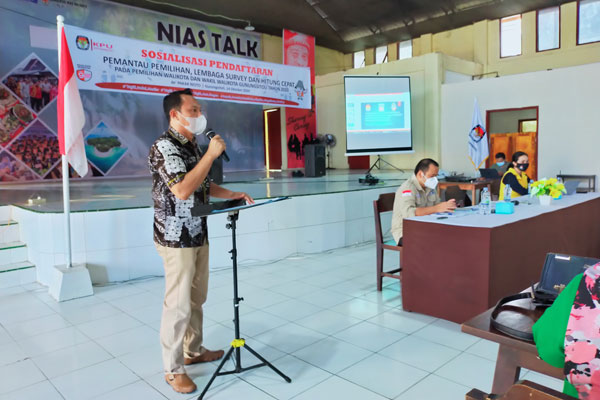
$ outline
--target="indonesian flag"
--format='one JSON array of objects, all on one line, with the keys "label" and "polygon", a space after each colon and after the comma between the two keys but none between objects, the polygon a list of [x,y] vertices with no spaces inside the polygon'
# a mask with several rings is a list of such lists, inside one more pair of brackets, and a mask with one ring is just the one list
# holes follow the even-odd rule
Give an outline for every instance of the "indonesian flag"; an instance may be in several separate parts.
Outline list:
[{"label": "indonesian flag", "polygon": [[468,139],[469,156],[476,169],[481,168],[486,159],[489,157],[489,152],[488,135],[484,128],[481,118],[477,99],[475,99],[471,128]]},{"label": "indonesian flag", "polygon": [[84,145],[82,129],[85,123],[85,116],[77,85],[72,61],[63,26],[61,34],[59,69],[59,90],[57,102],[58,124],[58,131],[59,145],[61,154],[67,156],[67,160],[79,176],[85,176],[88,172],[88,165]]}]

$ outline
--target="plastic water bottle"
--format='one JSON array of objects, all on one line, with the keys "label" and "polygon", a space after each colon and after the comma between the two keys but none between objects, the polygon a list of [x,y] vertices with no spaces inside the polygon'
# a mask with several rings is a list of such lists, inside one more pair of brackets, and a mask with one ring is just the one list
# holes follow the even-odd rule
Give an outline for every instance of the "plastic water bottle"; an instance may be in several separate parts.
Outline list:
[{"label": "plastic water bottle", "polygon": [[511,201],[512,195],[512,187],[511,189],[510,185],[505,185],[504,194],[504,201]]},{"label": "plastic water bottle", "polygon": [[491,212],[491,196],[489,191],[487,187],[485,187],[482,192],[481,197],[481,201],[479,206],[480,208],[480,213],[483,215],[489,215]]}]

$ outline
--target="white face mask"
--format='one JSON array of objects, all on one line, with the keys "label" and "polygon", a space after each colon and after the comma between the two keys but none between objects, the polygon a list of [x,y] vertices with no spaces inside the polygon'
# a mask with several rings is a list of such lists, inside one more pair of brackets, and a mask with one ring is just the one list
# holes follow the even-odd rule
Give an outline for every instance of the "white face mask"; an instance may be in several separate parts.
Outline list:
[{"label": "white face mask", "polygon": [[183,126],[191,132],[197,135],[202,134],[206,128],[207,124],[206,117],[202,114],[198,117],[188,117],[184,116],[179,112],[178,112],[182,118],[183,118],[187,121],[189,125],[185,126],[181,124]]},{"label": "white face mask", "polygon": [[424,183],[427,188],[434,189],[436,188],[438,184],[438,181],[437,177],[433,177],[426,179],[425,183]]}]

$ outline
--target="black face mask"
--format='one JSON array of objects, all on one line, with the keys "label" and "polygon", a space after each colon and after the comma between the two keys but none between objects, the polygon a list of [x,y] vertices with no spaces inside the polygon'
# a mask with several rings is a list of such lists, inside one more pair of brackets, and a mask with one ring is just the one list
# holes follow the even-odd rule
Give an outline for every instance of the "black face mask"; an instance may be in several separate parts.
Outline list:
[{"label": "black face mask", "polygon": [[529,163],[525,163],[521,164],[517,164],[517,168],[522,171],[526,171],[528,169],[529,165]]}]

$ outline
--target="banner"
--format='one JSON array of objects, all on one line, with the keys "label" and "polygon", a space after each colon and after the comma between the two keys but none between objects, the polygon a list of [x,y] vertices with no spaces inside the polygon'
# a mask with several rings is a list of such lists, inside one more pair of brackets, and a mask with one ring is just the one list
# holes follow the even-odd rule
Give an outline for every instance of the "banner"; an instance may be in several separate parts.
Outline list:
[{"label": "banner", "polygon": [[181,24],[167,23],[159,20],[157,21],[156,38],[158,42],[166,42],[172,44],[178,44],[183,46],[196,48],[200,50],[210,51],[227,55],[233,55],[242,56],[255,59],[260,59],[260,34],[249,34],[245,31],[223,28],[216,30],[212,25],[205,25],[201,27],[195,27],[196,23],[192,24]]},{"label": "banner", "polygon": [[289,65],[306,67],[310,67],[310,88],[306,88],[310,93],[311,102],[309,110],[288,108],[285,109],[286,127],[288,168],[304,168],[304,145],[316,143],[317,139],[316,121],[315,92],[315,38],[310,36],[283,29],[283,38],[284,64]]},{"label": "banner", "polygon": [[190,87],[197,98],[235,102],[291,107],[310,108],[311,95],[306,88],[311,79],[309,69],[191,50],[181,47],[169,46],[115,36],[65,25],[65,30],[69,45],[73,47],[72,55],[80,90],[105,90],[140,93],[164,96],[172,91]]},{"label": "banner", "polygon": [[[88,30],[145,41],[161,48],[174,47],[201,57],[213,53],[223,54],[238,62],[262,57],[261,34],[240,29],[152,11],[107,1],[87,0],[3,0],[0,9],[0,36],[4,38],[0,43],[0,166],[0,183],[37,180],[59,180],[61,176],[60,156],[57,137],[57,111],[58,75],[56,15],[64,15],[66,23]],[[83,178],[93,180],[108,178],[149,177],[147,159],[150,146],[166,129],[167,122],[162,109],[162,96],[131,91],[99,90],[80,90],[86,122],[83,128],[84,142],[90,172]],[[264,169],[263,106],[259,103],[241,103],[229,101],[208,101],[200,99],[203,114],[207,117],[209,126],[225,138],[231,162],[223,164],[225,172]],[[95,47],[88,52],[111,54]],[[70,52],[75,53],[76,43],[69,41]],[[208,139],[199,137],[200,144],[208,144]],[[75,171],[71,169],[70,176],[77,178]]]}]

